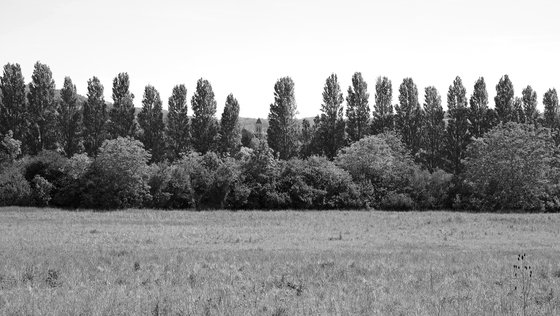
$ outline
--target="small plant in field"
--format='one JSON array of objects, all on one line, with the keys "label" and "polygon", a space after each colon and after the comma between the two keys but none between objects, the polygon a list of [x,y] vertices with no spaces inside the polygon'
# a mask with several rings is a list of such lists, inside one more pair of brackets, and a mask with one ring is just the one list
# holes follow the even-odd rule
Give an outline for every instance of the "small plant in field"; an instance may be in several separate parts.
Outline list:
[{"label": "small plant in field", "polygon": [[62,281],[60,279],[60,272],[54,269],[48,269],[47,274],[47,278],[46,276],[45,282],[49,287],[54,288],[58,287],[62,285]]},{"label": "small plant in field", "polygon": [[527,309],[530,297],[533,274],[532,268],[529,264],[525,254],[518,254],[517,261],[513,266],[513,280],[514,286],[513,291],[519,294],[520,298],[521,304],[522,315],[527,315]]}]

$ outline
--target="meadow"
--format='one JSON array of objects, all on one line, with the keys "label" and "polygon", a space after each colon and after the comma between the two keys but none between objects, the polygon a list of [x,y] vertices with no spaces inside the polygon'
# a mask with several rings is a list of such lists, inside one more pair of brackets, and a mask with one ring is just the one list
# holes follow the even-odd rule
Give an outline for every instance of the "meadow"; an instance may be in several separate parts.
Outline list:
[{"label": "meadow", "polygon": [[[0,213],[0,315],[430,315],[560,315],[560,214],[502,214],[427,212],[334,211],[330,212],[256,211],[231,212],[227,211],[199,212],[132,210],[114,212],[64,211],[55,209],[1,208]],[[522,261],[518,254],[526,254]]]}]

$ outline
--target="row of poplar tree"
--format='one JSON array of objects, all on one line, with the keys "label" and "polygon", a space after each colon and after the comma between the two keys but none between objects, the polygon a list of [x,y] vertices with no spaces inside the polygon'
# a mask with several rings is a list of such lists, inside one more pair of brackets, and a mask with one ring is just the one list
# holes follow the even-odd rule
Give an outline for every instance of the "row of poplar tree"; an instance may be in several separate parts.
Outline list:
[{"label": "row of poplar tree", "polygon": [[[555,89],[550,89],[543,95],[544,112],[542,116],[537,110],[537,93],[529,86],[523,89],[521,97],[515,97],[513,83],[505,74],[496,85],[495,107],[490,109],[486,83],[482,77],[475,82],[473,92],[469,99],[460,76],[454,80],[447,93],[447,114],[443,109],[441,96],[434,86],[425,88],[423,106],[419,101],[419,91],[411,78],[405,78],[399,87],[398,103],[393,106],[392,83],[387,77],[379,77],[376,82],[373,109],[370,108],[368,86],[360,73],[355,73],[345,99],[335,73],[326,79],[320,115],[315,116],[313,124],[305,119],[300,125],[295,117],[297,110],[293,81],[290,77],[279,78],[274,87],[274,101],[270,106],[266,139],[269,147],[282,159],[300,156],[323,155],[331,159],[335,157],[338,150],[368,135],[394,130],[402,139],[403,143],[416,159],[430,170],[443,169],[456,174],[460,173],[467,146],[472,139],[480,137],[499,123],[511,122],[528,123],[553,128],[558,128],[558,97]],[[66,77],[58,97],[51,71],[47,65],[36,62],[30,84],[26,85],[19,64],[5,64],[0,81],[0,134],[12,133],[12,137],[21,141],[23,154],[34,155],[45,149],[58,150],[68,156],[85,151],[94,157],[104,140],[120,137],[138,138],[151,153],[152,161],[173,160],[190,150],[202,153],[213,151],[232,156],[241,148],[241,133],[239,125],[239,102],[230,94],[227,98],[221,121],[216,119],[216,101],[210,82],[200,79],[191,100],[192,118],[188,112],[187,88],[183,85],[175,86],[168,101],[168,116],[164,122],[161,98],[157,90],[149,85],[145,87],[140,113],[136,114],[133,95],[129,89],[130,81],[127,73],[120,73],[113,79],[111,107],[104,99],[104,87],[96,76],[87,81],[87,100],[81,102],[71,78]],[[345,114],[343,104],[346,98]]]}]

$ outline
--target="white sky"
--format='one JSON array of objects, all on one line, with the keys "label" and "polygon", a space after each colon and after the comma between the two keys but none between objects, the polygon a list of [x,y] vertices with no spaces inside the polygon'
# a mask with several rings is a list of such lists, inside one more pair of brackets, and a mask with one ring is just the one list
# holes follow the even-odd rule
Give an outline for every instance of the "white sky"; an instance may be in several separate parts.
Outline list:
[{"label": "white sky", "polygon": [[420,0],[416,1],[394,0],[373,1],[341,0],[232,0],[89,1],[67,0],[0,0],[0,65],[17,62],[22,66],[26,81],[30,81],[34,63],[38,60],[50,66],[59,89],[65,76],[71,76],[81,95],[86,95],[87,79],[97,75],[105,87],[105,98],[110,101],[112,80],[119,72],[129,72],[136,107],[140,107],[144,86],[151,83],[160,91],[165,107],[173,86],[180,83],[186,84],[190,101],[198,78],[203,77],[211,82],[217,99],[219,118],[228,94],[233,93],[240,103],[240,115],[244,117],[266,117],[273,98],[273,87],[277,79],[284,76],[291,76],[295,82],[296,99],[300,117],[314,116],[319,113],[325,79],[333,72],[338,75],[345,97],[353,72],[361,71],[369,86],[371,105],[374,101],[374,87],[377,76],[388,76],[393,82],[393,104],[398,102],[398,87],[404,77],[412,77],[419,88],[421,104],[424,100],[424,86],[435,85],[445,103],[447,90],[456,75],[461,76],[470,96],[475,81],[480,75],[485,77],[492,107],[495,87],[502,74],[510,74],[517,96],[528,83],[538,92],[540,110],[544,92],[551,87],[560,88],[560,35],[559,2],[552,0]]}]

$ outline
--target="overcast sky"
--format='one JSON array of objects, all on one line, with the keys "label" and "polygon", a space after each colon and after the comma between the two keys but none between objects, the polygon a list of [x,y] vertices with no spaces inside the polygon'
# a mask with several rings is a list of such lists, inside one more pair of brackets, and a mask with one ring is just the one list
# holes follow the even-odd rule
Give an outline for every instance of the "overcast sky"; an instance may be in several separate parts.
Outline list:
[{"label": "overcast sky", "polygon": [[144,86],[150,84],[159,89],[165,107],[174,84],[185,83],[190,99],[199,77],[210,80],[216,95],[219,117],[228,94],[232,92],[241,104],[240,115],[246,117],[266,117],[273,98],[273,86],[278,78],[289,75],[294,80],[299,117],[309,117],[319,113],[322,89],[326,79],[332,73],[337,73],[345,96],[353,73],[359,70],[369,84],[370,104],[374,102],[374,87],[377,76],[388,76],[393,82],[393,104],[398,101],[398,88],[404,77],[412,77],[420,91],[420,103],[424,102],[424,87],[435,85],[445,103],[447,90],[456,75],[461,76],[470,96],[475,80],[480,76],[485,76],[492,107],[496,83],[503,74],[510,74],[517,97],[528,83],[537,91],[541,110],[543,92],[552,87],[560,88],[560,36],[559,3],[552,0],[420,0],[416,1],[394,0],[375,1],[339,0],[213,0],[185,1],[103,0],[89,1],[67,0],[0,0],[0,64],[19,63],[22,67],[26,81],[30,80],[34,62],[40,61],[50,66],[59,89],[65,76],[70,76],[76,85],[79,94],[86,95],[87,79],[97,75],[105,87],[105,98],[110,101],[112,80],[119,72],[129,72],[136,107],[140,107]]}]

